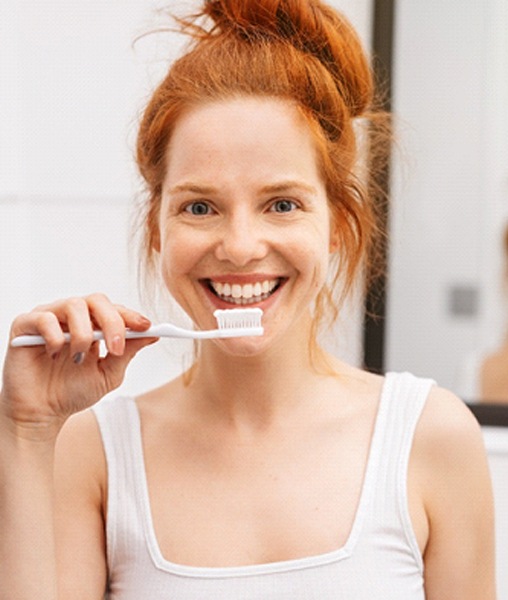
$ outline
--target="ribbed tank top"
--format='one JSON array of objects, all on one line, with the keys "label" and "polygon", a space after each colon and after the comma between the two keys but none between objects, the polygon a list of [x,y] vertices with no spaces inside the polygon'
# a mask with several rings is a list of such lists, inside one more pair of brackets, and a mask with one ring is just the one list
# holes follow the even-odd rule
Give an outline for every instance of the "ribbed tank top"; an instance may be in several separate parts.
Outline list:
[{"label": "ribbed tank top", "polygon": [[111,600],[378,600],[424,600],[423,563],[409,516],[407,493],[407,468],[415,429],[433,381],[417,378],[407,373],[388,373],[384,381],[359,502],[351,531],[345,544],[337,550],[315,556],[266,564],[218,568],[193,567],[170,562],[162,556],[155,534],[150,507],[144,464],[139,414],[133,398],[107,399],[97,404],[93,409],[99,424],[106,457],[108,474],[107,555],[109,574],[109,589],[107,597]]}]

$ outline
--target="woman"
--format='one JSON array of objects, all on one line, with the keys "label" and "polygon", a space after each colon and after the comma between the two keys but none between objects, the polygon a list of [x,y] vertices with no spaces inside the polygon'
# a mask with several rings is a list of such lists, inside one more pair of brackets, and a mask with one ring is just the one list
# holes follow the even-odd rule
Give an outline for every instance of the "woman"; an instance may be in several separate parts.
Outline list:
[{"label": "woman", "polygon": [[[458,369],[456,391],[461,397],[470,402],[483,402],[504,404],[508,403],[508,332],[495,346],[491,345],[488,349],[477,350],[469,354]],[[504,268],[503,286],[506,295],[508,280],[508,225],[506,225],[502,237],[502,244]]]},{"label": "woman", "polygon": [[[120,382],[127,364],[150,340],[124,340],[125,327],[143,331],[150,325],[148,319],[97,294],[40,307],[14,321],[11,335],[38,333],[45,337],[46,349],[10,348],[6,359],[1,400],[1,598],[102,598],[106,591],[111,599],[305,598],[454,599],[494,599],[492,503],[487,464],[478,427],[464,405],[447,391],[407,374],[379,377],[344,364],[318,347],[317,326],[339,306],[327,284],[328,273],[344,295],[362,268],[375,231],[368,196],[357,178],[356,122],[368,118],[372,97],[372,76],[356,35],[342,16],[320,2],[215,0],[205,2],[201,15],[209,20],[182,22],[196,36],[195,46],[174,65],[153,96],[141,121],[137,161],[149,189],[145,220],[145,261],[200,329],[214,327],[213,310],[240,303],[263,308],[264,336],[203,342],[190,372],[137,398],[103,402],[83,412]],[[109,354],[101,359],[90,335],[93,327],[104,329]],[[63,330],[71,332],[70,345],[63,344]]]}]

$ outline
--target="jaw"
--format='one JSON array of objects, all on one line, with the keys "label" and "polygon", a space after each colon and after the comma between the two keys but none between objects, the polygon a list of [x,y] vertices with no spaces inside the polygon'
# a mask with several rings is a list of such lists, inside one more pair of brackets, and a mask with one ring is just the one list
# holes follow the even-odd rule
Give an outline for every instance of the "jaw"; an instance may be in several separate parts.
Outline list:
[{"label": "jaw", "polygon": [[[187,274],[171,278],[172,286],[169,290],[183,309],[191,318],[199,329],[212,329],[217,326],[212,313],[217,309],[224,310],[235,308],[260,308],[264,313],[262,321],[265,331],[265,335],[253,338],[233,338],[226,340],[214,340],[214,344],[206,344],[206,348],[215,344],[228,354],[257,357],[265,353],[278,340],[284,340],[282,350],[287,343],[292,344],[308,329],[305,325],[316,288],[316,278],[296,269],[282,273],[274,270],[270,272],[245,274],[241,273],[213,274],[200,273],[193,277]],[[307,348],[308,344],[304,342],[303,347]],[[238,285],[240,289],[232,289]],[[261,294],[258,293],[261,285]]]}]

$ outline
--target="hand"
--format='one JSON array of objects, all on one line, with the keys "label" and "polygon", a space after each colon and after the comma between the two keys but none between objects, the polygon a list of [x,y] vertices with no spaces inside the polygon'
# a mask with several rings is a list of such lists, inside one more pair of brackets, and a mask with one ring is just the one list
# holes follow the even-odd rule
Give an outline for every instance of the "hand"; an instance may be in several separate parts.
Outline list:
[{"label": "hand", "polygon": [[[130,361],[140,349],[154,342],[154,338],[125,340],[125,327],[138,331],[146,330],[151,322],[137,312],[119,305],[114,305],[103,294],[94,294],[84,298],[70,298],[39,307],[30,312],[15,319],[11,328],[10,339],[20,335],[39,334],[47,341],[45,346],[13,348],[9,347],[4,365],[3,386],[0,396],[0,418],[7,417],[20,435],[32,435],[37,431],[57,433],[65,420],[72,414],[90,406],[107,393],[119,386],[123,380],[125,371]],[[99,354],[99,342],[93,341],[92,334],[94,328],[104,331],[107,354],[103,358]],[[70,343],[65,343],[63,332],[68,331],[72,337]]]}]

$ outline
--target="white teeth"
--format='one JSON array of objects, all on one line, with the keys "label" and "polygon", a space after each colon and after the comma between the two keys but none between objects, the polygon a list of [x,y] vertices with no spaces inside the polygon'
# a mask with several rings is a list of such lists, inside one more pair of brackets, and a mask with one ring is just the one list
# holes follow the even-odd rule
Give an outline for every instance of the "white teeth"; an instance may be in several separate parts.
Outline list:
[{"label": "white teeth", "polygon": [[267,298],[279,283],[279,279],[267,280],[262,282],[248,283],[244,285],[224,283],[210,281],[211,287],[220,298],[228,302],[239,305],[250,304],[261,301]]},{"label": "white teeth", "polygon": [[253,285],[251,284],[245,284],[247,285],[243,286],[242,295],[245,299],[248,299],[252,298],[253,294]]}]

